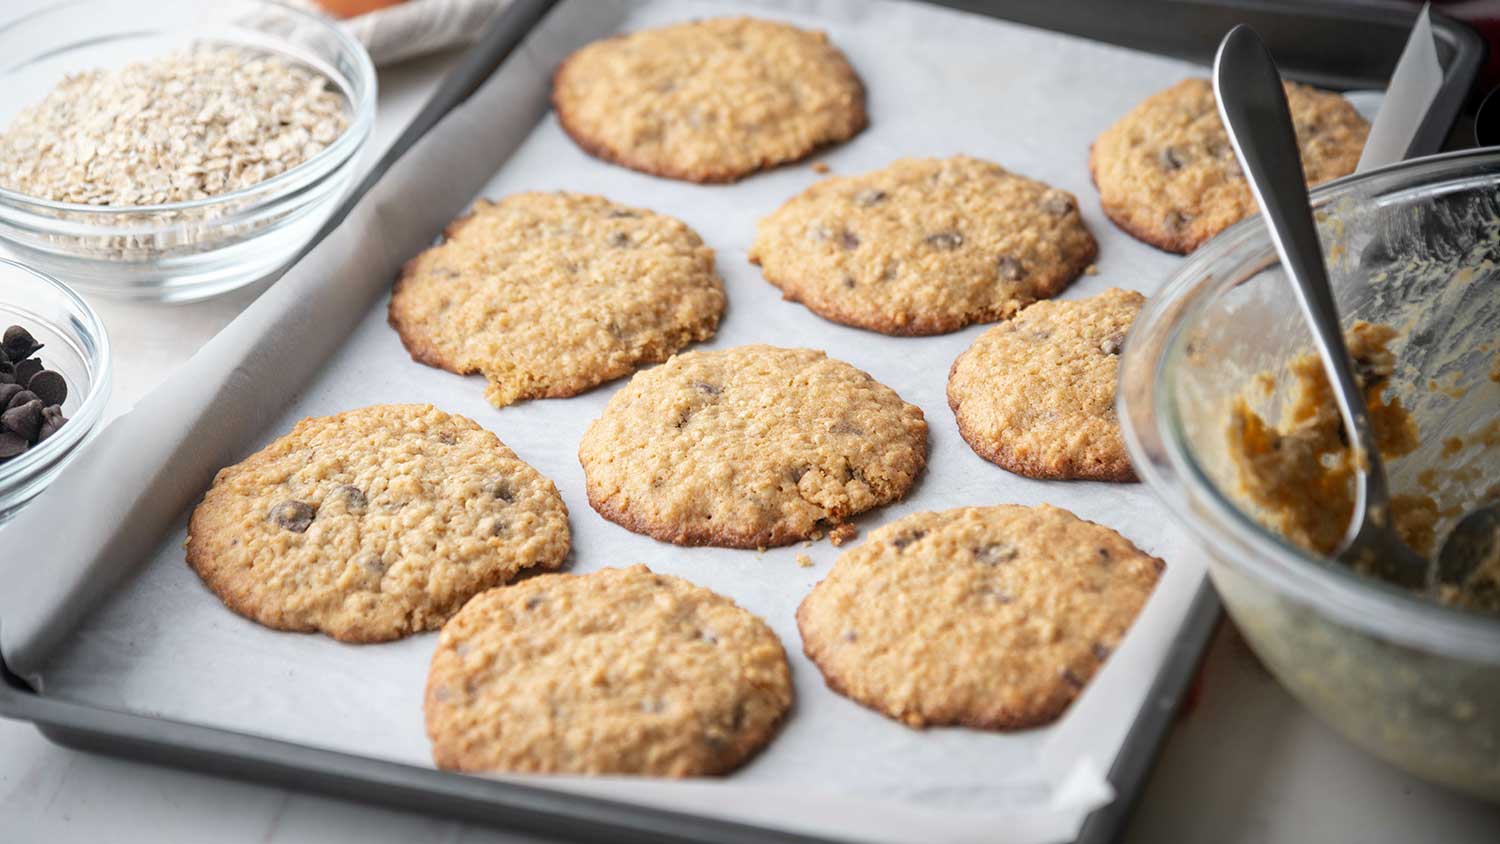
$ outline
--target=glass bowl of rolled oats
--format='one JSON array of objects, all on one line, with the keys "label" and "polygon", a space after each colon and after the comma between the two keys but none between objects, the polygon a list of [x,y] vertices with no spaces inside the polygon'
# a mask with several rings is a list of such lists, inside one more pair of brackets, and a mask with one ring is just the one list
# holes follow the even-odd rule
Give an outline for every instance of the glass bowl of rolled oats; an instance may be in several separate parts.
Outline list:
[{"label": "glass bowl of rolled oats", "polygon": [[283,266],[316,232],[351,184],[375,120],[375,71],[364,48],[335,23],[300,9],[267,0],[73,0],[0,26],[0,246],[24,262],[89,293],[168,301],[202,299],[267,278]]}]

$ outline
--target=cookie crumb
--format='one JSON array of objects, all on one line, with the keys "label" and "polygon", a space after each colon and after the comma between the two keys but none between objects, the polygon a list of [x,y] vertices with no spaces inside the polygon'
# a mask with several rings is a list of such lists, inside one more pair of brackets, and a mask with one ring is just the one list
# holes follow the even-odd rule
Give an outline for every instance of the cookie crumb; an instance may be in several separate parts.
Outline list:
[{"label": "cookie crumb", "polygon": [[834,546],[840,546],[856,537],[858,532],[856,528],[850,523],[843,523],[830,530],[829,535],[829,539]]},{"label": "cookie crumb", "polygon": [[811,169],[818,174],[826,174],[831,172],[831,168],[824,162],[814,162]]},{"label": "cookie crumb", "polygon": [[798,566],[802,568],[812,568],[815,562],[806,554],[798,553],[795,558]]},{"label": "cookie crumb", "polygon": [[1099,271],[1096,264],[1091,263],[1084,269],[1084,274],[1090,276],[1095,276],[1099,274]]}]

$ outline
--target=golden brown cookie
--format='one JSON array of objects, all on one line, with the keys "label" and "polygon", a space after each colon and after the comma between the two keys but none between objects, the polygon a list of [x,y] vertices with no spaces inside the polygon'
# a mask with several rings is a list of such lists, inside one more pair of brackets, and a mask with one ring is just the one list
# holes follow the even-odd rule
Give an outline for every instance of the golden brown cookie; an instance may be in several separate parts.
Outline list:
[{"label": "golden brown cookie", "polygon": [[531,192],[509,196],[497,203],[479,200],[469,214],[449,225],[444,241],[407,262],[396,283],[387,316],[414,360],[460,374],[481,373],[490,381],[485,396],[498,408],[524,399],[568,397],[666,358],[689,343],[713,336],[726,301],[714,264],[714,254],[688,226],[672,218],[589,195]]},{"label": "golden brown cookie", "polygon": [[820,351],[751,345],[721,351],[685,353],[654,369],[637,374],[586,431],[579,450],[591,505],[604,517],[632,531],[677,544],[749,548],[778,546],[817,536],[854,515],[903,497],[926,462],[926,426],[922,412],[867,374]]},{"label": "golden brown cookie", "polygon": [[800,302],[823,317],[839,323],[897,335],[926,335],[953,331],[970,324],[1001,319],[1032,302],[1057,294],[1089,265],[1097,254],[1097,244],[1082,222],[1074,196],[980,159],[959,156],[946,159],[902,159],[883,169],[852,177],[834,177],[819,181],[759,223],[749,257],[788,300]]},{"label": "golden brown cookie", "polygon": [[[1162,249],[1187,254],[1224,229],[1256,211],[1256,206],[1219,117],[1211,84],[1207,79],[1193,78],[1151,96],[1105,131],[1092,146],[1089,165],[1106,215],[1128,234]],[[1310,186],[1352,173],[1363,150],[1370,126],[1348,101],[1337,94],[1287,82],[1287,96],[1302,152],[1302,163]]]},{"label": "golden brown cookie", "polygon": [[916,513],[873,531],[866,542],[838,557],[829,575],[803,601],[796,616],[807,656],[820,668],[830,689],[911,726],[952,725],[1004,730],[1041,726],[1059,717],[1119,643],[1151,593],[1165,565],[1113,531],[1052,506],[1001,505]]},{"label": "golden brown cookie", "polygon": [[568,554],[570,539],[566,508],[553,483],[523,462],[493,434],[467,419],[424,405],[376,405],[325,417],[303,419],[292,431],[240,463],[221,470],[191,518],[186,546],[188,563],[233,612],[277,630],[324,633],[344,642],[380,642],[438,627],[470,597],[529,571],[556,569]]},{"label": "golden brown cookie", "polygon": [[1136,479],[1123,443],[1114,403],[1120,357],[1129,328],[1146,298],[1135,291],[1111,289],[1087,300],[1038,302],[1011,319],[990,328],[956,359],[950,371],[947,393],[961,435],[977,454],[1009,471],[1032,478],[1131,481]]},{"label": "golden brown cookie", "polygon": [[851,138],[867,126],[864,87],[843,54],[820,32],[807,31],[782,23],[751,18],[717,18],[673,25],[595,41],[572,54],[556,71],[551,99],[563,129],[589,154],[647,173],[696,182],[731,182],[762,169],[801,159],[816,149]]},{"label": "golden brown cookie", "polygon": [[546,575],[487,592],[470,601],[442,630],[428,676],[425,699],[426,726],[437,767],[454,770],[594,774],[634,774],[675,777],[721,774],[740,766],[772,738],[793,700],[789,669],[781,642],[764,622],[726,598],[676,577],[655,574],[640,565],[625,569],[605,569],[584,575]]}]

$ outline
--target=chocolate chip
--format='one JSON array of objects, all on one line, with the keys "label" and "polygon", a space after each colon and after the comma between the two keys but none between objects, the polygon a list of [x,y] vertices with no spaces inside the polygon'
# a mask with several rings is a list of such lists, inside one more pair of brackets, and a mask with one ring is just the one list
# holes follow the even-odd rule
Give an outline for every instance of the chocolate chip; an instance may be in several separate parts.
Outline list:
[{"label": "chocolate chip", "polygon": [[1020,281],[1024,276],[1024,268],[1022,263],[1017,259],[1010,256],[1000,256],[997,262],[997,274],[1001,279],[1011,281]]},{"label": "chocolate chip", "polygon": [[1100,642],[1094,642],[1091,646],[1091,650],[1093,654],[1098,660],[1103,661],[1108,658],[1112,651],[1110,647]]},{"label": "chocolate chip", "polygon": [[544,596],[540,595],[535,595],[527,598],[523,607],[527,610],[532,610],[541,605],[544,601]]},{"label": "chocolate chip", "polygon": [[269,511],[268,519],[284,529],[300,534],[306,531],[315,517],[315,511],[311,506],[301,501],[289,500],[276,505]]},{"label": "chocolate chip", "polygon": [[945,231],[926,236],[925,241],[934,248],[946,251],[954,250],[960,247],[964,241],[963,235],[956,231]]},{"label": "chocolate chip", "polygon": [[335,494],[342,498],[345,502],[347,509],[352,512],[362,512],[368,507],[368,499],[364,491],[353,485],[342,485],[335,490]]},{"label": "chocolate chip", "polygon": [[883,201],[888,197],[885,191],[877,189],[867,189],[859,192],[854,195],[853,200],[855,204],[861,207],[870,207]]},{"label": "chocolate chip", "polygon": [[1101,351],[1107,355],[1118,355],[1122,351],[1125,338],[1125,334],[1116,334],[1107,338],[1101,342],[1100,347]]},{"label": "chocolate chip", "polygon": [[14,406],[0,415],[0,426],[32,443],[36,442],[42,421],[43,403],[38,399],[33,399],[25,403]]},{"label": "chocolate chip", "polygon": [[1111,561],[1112,557],[1111,552],[1106,548],[1101,546],[1097,548],[1097,553],[1101,563]]},{"label": "chocolate chip", "polygon": [[7,409],[12,398],[18,393],[23,392],[23,387],[17,384],[11,383],[0,383],[0,411]]},{"label": "chocolate chip", "polygon": [[860,238],[848,229],[844,229],[840,231],[839,242],[841,248],[847,251],[851,251],[857,248],[860,243]]},{"label": "chocolate chip", "polygon": [[22,361],[14,365],[14,373],[15,383],[27,385],[29,390],[29,380],[44,369],[42,363],[39,358],[31,358]]},{"label": "chocolate chip", "polygon": [[924,529],[917,529],[904,534],[895,538],[892,543],[896,549],[901,550],[923,538],[928,532]]},{"label": "chocolate chip", "polygon": [[1160,165],[1165,169],[1169,171],[1174,171],[1179,169],[1187,163],[1187,159],[1184,153],[1175,147],[1167,146],[1162,149],[1158,157]]},{"label": "chocolate chip", "polygon": [[1164,224],[1168,230],[1176,231],[1181,229],[1189,223],[1192,218],[1182,212],[1174,209],[1168,212],[1164,219]]},{"label": "chocolate chip", "polygon": [[1007,542],[996,542],[972,548],[972,552],[977,562],[986,565],[995,566],[1015,559],[1019,554],[1019,549]]},{"label": "chocolate chip", "polygon": [[0,461],[8,460],[25,452],[30,447],[26,439],[8,431],[0,431]]},{"label": "chocolate chip", "polygon": [[514,490],[509,481],[501,477],[495,477],[488,480],[483,487],[484,492],[494,498],[508,503],[514,501]]},{"label": "chocolate chip", "polygon": [[864,433],[862,428],[846,421],[839,421],[830,426],[829,431],[836,434],[850,434],[859,435]]},{"label": "chocolate chip", "polygon": [[1061,672],[1061,676],[1063,680],[1074,687],[1081,688],[1085,685],[1085,680],[1081,678],[1070,668],[1064,668]]},{"label": "chocolate chip", "polygon": [[1074,202],[1070,196],[1061,192],[1056,192],[1045,195],[1040,204],[1043,211],[1054,216],[1063,216],[1074,210]]},{"label": "chocolate chip", "polygon": [[630,236],[624,232],[613,232],[608,239],[608,243],[611,247],[620,248],[629,247],[632,242]]},{"label": "chocolate chip", "polygon": [[42,419],[37,438],[38,442],[44,441],[57,432],[68,420],[62,413],[61,408],[56,405],[43,408]]},{"label": "chocolate chip", "polygon": [[29,391],[36,395],[47,405],[60,405],[66,400],[68,393],[66,381],[60,373],[50,370],[40,370],[30,377],[26,384]]},{"label": "chocolate chip", "polygon": [[707,395],[716,396],[722,394],[722,388],[716,385],[701,381],[693,383],[694,388],[698,391]]},{"label": "chocolate chip", "polygon": [[847,289],[854,289],[857,284],[855,279],[851,276],[844,276],[843,283]]},{"label": "chocolate chip", "polygon": [[28,390],[23,389],[12,394],[4,409],[7,410],[38,399],[38,396]]},{"label": "chocolate chip", "polygon": [[34,354],[43,347],[23,326],[13,325],[6,329],[0,341],[0,348],[3,348],[8,359],[13,363],[19,363]]}]

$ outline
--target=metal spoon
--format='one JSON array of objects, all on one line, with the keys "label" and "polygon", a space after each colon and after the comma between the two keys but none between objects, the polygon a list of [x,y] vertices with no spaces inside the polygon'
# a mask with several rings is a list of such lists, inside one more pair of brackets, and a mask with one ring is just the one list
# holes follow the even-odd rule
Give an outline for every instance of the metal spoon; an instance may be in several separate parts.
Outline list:
[{"label": "metal spoon", "polygon": [[1334,556],[1342,562],[1367,568],[1382,578],[1407,588],[1427,588],[1432,565],[1410,549],[1389,524],[1389,489],[1365,403],[1351,365],[1312,213],[1298,146],[1280,75],[1263,41],[1248,27],[1240,24],[1222,40],[1215,60],[1213,82],[1220,115],[1267,225],[1267,229],[1314,336],[1339,414],[1355,451],[1355,502],[1351,521]]}]

